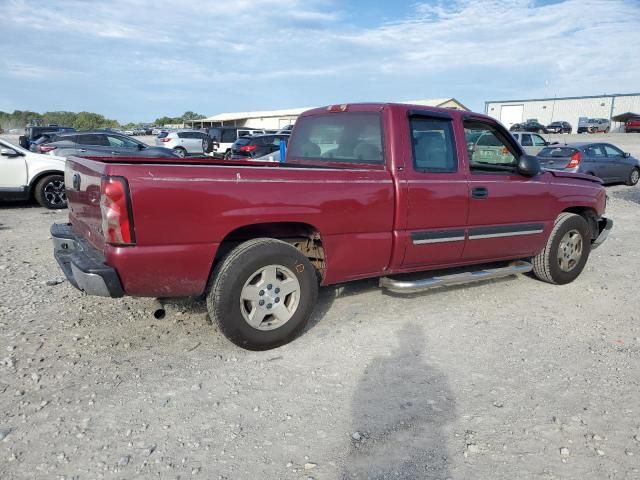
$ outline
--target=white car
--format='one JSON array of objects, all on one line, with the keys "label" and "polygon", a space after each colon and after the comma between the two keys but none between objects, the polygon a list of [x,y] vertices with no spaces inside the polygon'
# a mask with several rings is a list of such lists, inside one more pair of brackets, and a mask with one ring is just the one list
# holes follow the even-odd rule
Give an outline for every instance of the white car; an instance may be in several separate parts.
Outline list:
[{"label": "white car", "polygon": [[537,155],[542,149],[550,144],[550,142],[546,140],[540,135],[535,133],[525,132],[511,132],[514,137],[520,144],[528,155]]},{"label": "white car", "polygon": [[66,208],[67,204],[64,182],[65,158],[51,155],[35,153],[0,139],[0,200],[28,200],[33,197],[41,206],[51,209]]}]

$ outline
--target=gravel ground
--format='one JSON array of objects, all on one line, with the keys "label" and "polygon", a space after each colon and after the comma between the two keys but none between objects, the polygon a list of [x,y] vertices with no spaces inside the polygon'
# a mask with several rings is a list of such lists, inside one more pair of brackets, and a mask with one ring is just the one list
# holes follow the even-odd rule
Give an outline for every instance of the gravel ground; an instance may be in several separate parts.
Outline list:
[{"label": "gravel ground", "polygon": [[165,320],[154,320],[149,299],[106,299],[82,295],[65,281],[53,258],[48,225],[66,220],[66,211],[53,212],[29,205],[0,206],[0,407],[0,479],[190,478],[223,479],[309,479],[369,478],[434,479],[640,479],[640,315],[637,307],[640,260],[638,251],[640,188],[609,186],[609,214],[616,223],[608,241],[592,255],[583,274],[571,285],[557,287],[522,276],[406,297],[390,296],[377,289],[375,280],[324,289],[309,329],[293,343],[267,352],[247,352],[232,345],[209,323],[204,303],[188,300],[169,302]]}]

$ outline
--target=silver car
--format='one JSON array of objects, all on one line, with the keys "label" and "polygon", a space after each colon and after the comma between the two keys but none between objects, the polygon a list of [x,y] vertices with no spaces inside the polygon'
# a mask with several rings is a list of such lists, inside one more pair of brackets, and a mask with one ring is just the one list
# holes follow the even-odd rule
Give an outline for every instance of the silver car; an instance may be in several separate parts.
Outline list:
[{"label": "silver car", "polygon": [[541,135],[533,133],[523,132],[511,132],[514,137],[523,148],[527,154],[532,155],[537,155],[542,149],[550,144],[549,142],[544,139]]},{"label": "silver car", "polygon": [[180,131],[162,132],[156,137],[155,144],[158,146],[170,149],[177,155],[181,157],[185,157],[189,155],[203,155],[204,151],[203,144],[205,146],[207,137],[206,133],[194,130],[178,130]]},{"label": "silver car", "polygon": [[577,133],[609,133],[611,125],[609,120],[602,118],[590,118],[580,117],[578,126]]}]

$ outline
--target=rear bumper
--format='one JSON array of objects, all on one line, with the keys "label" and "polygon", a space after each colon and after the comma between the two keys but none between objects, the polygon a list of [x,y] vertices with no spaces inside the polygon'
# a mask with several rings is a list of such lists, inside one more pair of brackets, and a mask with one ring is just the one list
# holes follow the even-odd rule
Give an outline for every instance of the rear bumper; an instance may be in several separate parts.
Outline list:
[{"label": "rear bumper", "polygon": [[607,238],[613,226],[613,221],[609,218],[603,217],[598,220],[599,234],[597,238],[592,242],[591,248],[592,250],[596,248],[602,244]]},{"label": "rear bumper", "polygon": [[124,292],[116,270],[104,264],[104,258],[101,253],[72,231],[70,224],[53,224],[50,229],[54,247],[54,256],[69,282],[78,289],[88,294],[115,298],[124,296]]}]

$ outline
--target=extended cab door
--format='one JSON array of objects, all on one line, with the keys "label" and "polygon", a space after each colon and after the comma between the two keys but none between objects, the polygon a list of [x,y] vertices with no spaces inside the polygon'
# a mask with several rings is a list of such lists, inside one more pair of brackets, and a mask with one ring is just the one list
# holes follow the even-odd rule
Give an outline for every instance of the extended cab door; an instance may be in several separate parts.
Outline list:
[{"label": "extended cab door", "polygon": [[548,191],[547,183],[540,180],[540,176],[528,177],[519,174],[517,170],[517,161],[521,152],[510,134],[498,124],[484,118],[468,117],[464,122],[464,133],[468,141],[467,155],[469,168],[468,181],[469,208],[468,235],[463,257],[466,261],[483,260],[496,260],[529,256],[540,250],[543,246],[553,221],[552,201]]},{"label": "extended cab door", "polygon": [[459,162],[453,120],[448,114],[415,111],[409,115],[409,140],[411,145],[412,159],[405,161],[404,177],[407,193],[406,231],[404,236],[405,252],[402,267],[407,268],[423,266],[451,264],[461,259],[465,242],[465,232],[468,210],[469,198],[466,174]]}]

